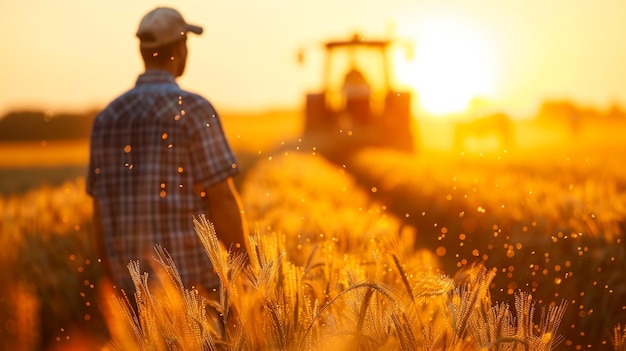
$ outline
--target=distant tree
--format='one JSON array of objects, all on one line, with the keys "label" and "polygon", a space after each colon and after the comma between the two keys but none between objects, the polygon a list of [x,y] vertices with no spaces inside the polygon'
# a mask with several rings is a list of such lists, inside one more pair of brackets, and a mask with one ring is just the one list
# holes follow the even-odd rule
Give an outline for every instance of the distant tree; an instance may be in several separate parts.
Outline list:
[{"label": "distant tree", "polygon": [[537,114],[536,119],[543,122],[570,121],[575,119],[579,119],[581,114],[579,108],[572,102],[568,100],[549,100],[542,103]]},{"label": "distant tree", "polygon": [[611,121],[626,121],[626,113],[620,105],[616,103],[613,103],[609,108],[606,113],[606,118]]},{"label": "distant tree", "polygon": [[79,114],[75,114],[65,113],[55,114],[39,111],[16,111],[10,112],[0,119],[0,141],[24,141],[47,140],[67,140],[86,139],[89,137],[93,120],[96,114],[95,110]]}]

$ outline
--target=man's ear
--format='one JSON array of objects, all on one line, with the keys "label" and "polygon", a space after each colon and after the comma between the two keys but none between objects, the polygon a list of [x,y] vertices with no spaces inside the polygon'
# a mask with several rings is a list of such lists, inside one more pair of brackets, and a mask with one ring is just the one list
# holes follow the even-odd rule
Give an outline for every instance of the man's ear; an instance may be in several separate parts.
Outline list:
[{"label": "man's ear", "polygon": [[184,40],[179,40],[176,45],[173,46],[172,55],[175,59],[176,60],[177,60],[183,57],[186,49],[186,41]]}]

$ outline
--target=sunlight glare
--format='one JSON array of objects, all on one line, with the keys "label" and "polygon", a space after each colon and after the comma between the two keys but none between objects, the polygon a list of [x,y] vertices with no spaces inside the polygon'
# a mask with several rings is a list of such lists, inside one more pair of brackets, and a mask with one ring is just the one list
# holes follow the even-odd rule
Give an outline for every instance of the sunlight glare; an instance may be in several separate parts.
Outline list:
[{"label": "sunlight glare", "polygon": [[398,78],[401,83],[408,85],[416,90],[418,95],[418,103],[421,110],[434,115],[463,112],[468,106],[471,100],[479,97],[483,98],[492,95],[497,75],[495,52],[487,34],[473,27],[469,23],[448,19],[431,20],[423,24],[414,36],[416,48],[416,54],[415,61],[411,63],[398,62]]}]

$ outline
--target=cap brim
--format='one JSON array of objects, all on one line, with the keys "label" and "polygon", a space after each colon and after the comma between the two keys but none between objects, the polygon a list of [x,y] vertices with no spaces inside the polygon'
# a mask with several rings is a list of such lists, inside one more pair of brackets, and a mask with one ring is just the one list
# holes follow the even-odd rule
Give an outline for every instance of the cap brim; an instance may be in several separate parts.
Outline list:
[{"label": "cap brim", "polygon": [[203,28],[199,26],[190,24],[187,24],[187,31],[190,32],[194,33],[198,35],[202,34],[203,32]]}]

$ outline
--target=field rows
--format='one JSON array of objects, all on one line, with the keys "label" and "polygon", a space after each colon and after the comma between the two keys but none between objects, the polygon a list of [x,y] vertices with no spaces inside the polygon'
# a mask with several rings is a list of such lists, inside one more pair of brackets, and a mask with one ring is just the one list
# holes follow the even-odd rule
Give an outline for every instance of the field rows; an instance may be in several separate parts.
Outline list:
[{"label": "field rows", "polygon": [[[367,150],[341,165],[328,163],[317,152],[299,147],[297,141],[273,153],[269,143],[249,149],[249,134],[240,134],[239,154],[244,164],[238,183],[258,251],[248,272],[229,282],[230,306],[238,307],[243,334],[231,333],[207,319],[206,330],[213,330],[212,339],[235,349],[235,339],[252,349],[321,349],[329,343],[354,349],[354,342],[372,349],[411,349],[408,345],[456,345],[457,350],[475,349],[500,339],[501,350],[512,349],[518,337],[537,350],[557,344],[557,333],[563,336],[556,349],[608,348],[614,326],[626,323],[626,243],[626,169],[617,156],[622,152],[612,142],[594,149],[583,143],[551,149],[538,154],[519,150],[457,153],[438,150],[411,156],[378,150]],[[35,186],[29,191],[0,198],[0,264],[11,268],[0,275],[1,346],[36,349],[41,345],[68,346],[73,343],[104,343],[110,339],[136,344],[110,327],[111,334],[101,333],[105,324],[128,322],[122,305],[107,311],[108,299],[102,299],[101,272],[91,239],[91,204],[84,190],[84,177],[54,186]],[[553,320],[563,317],[557,332],[535,320],[524,327],[540,328],[535,334],[524,334],[519,323],[506,324],[507,335],[471,334],[468,319],[482,330],[496,327],[486,314],[468,314],[464,323],[454,322],[463,308],[497,309],[502,317],[535,308],[525,303],[531,294],[538,306],[552,306]],[[174,313],[182,318],[199,318],[187,310],[168,309],[176,304],[162,303],[145,311]],[[201,302],[175,288],[175,294],[154,296],[165,301],[181,294],[184,307]],[[480,296],[481,304],[464,305],[472,292]],[[406,301],[429,296],[416,308]],[[237,268],[237,262],[222,263],[225,272]],[[134,326],[143,333],[147,326]],[[276,315],[285,319],[276,325]],[[295,296],[303,303],[294,306]],[[433,321],[430,330],[424,320]],[[263,316],[263,323],[252,323]]]}]

